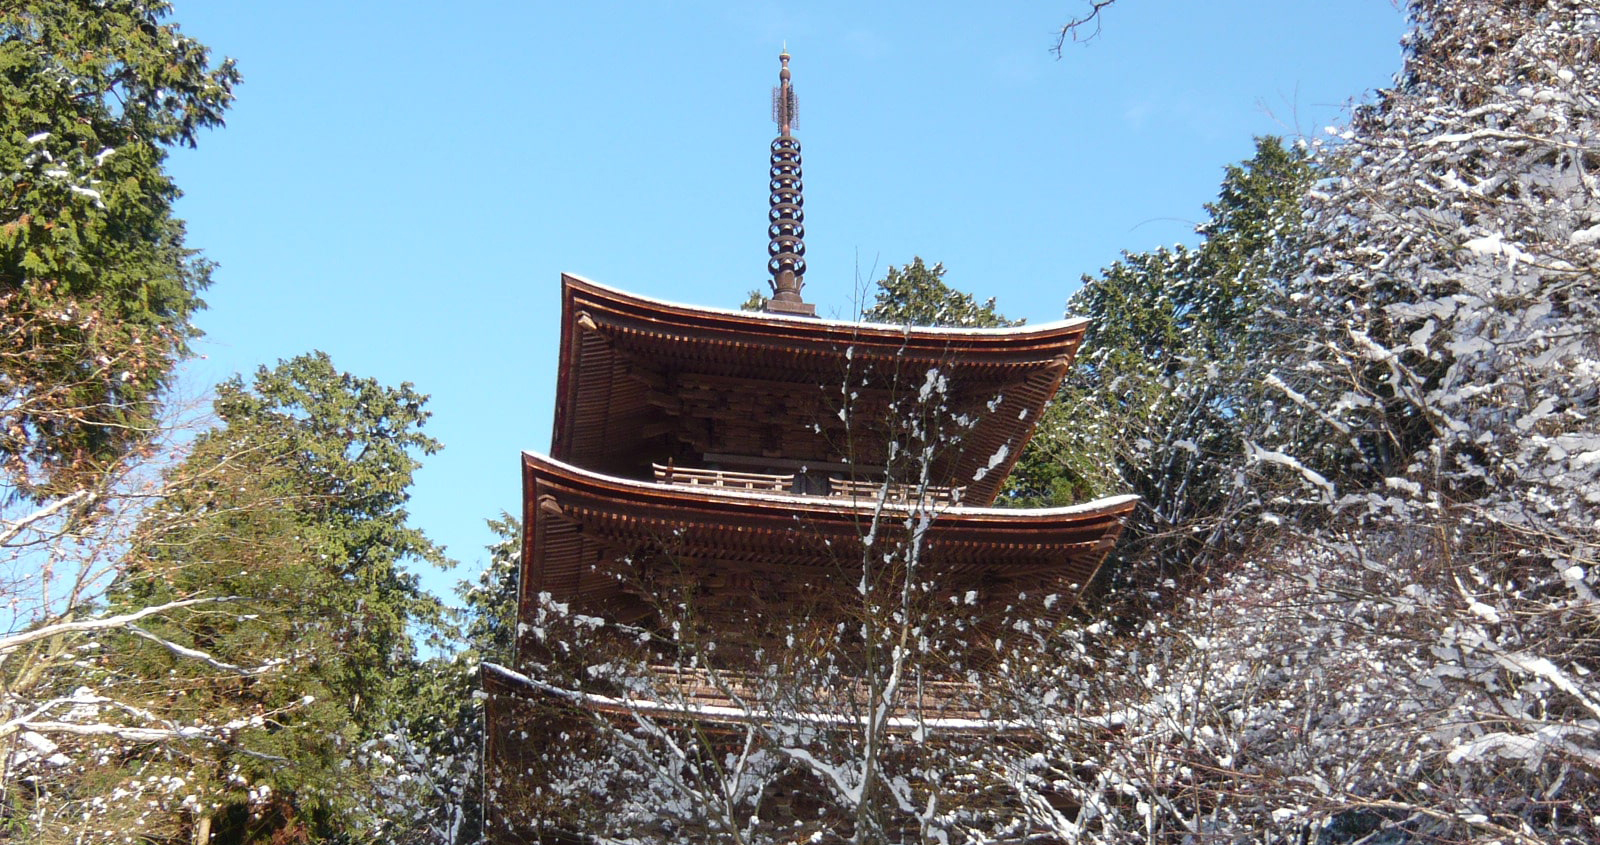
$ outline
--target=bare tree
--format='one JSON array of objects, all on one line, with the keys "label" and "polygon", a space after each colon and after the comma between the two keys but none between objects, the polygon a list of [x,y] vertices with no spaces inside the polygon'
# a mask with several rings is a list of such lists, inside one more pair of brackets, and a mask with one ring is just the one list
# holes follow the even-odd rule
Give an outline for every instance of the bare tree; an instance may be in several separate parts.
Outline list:
[{"label": "bare tree", "polygon": [[[192,663],[217,678],[253,679],[282,671],[292,654],[246,666],[220,659],[205,649],[160,635],[152,624],[179,614],[235,614],[240,597],[223,592],[203,592],[132,608],[109,608],[104,592],[128,570],[130,549],[154,536],[181,528],[195,514],[163,510],[161,503],[198,479],[168,473],[184,434],[175,425],[163,428],[167,438],[146,459],[123,461],[91,487],[42,500],[10,496],[0,532],[9,620],[0,644],[0,786],[8,805],[27,814],[17,821],[47,842],[100,831],[174,830],[203,806],[205,777],[183,777],[184,766],[148,768],[146,778],[114,775],[122,761],[146,755],[181,760],[194,748],[231,745],[242,724],[228,712],[197,719],[178,716],[146,693],[118,658],[118,643],[138,642],[156,646],[174,661]],[[106,793],[95,797],[79,790],[103,777]],[[284,714],[265,712],[244,719],[258,724]]]}]

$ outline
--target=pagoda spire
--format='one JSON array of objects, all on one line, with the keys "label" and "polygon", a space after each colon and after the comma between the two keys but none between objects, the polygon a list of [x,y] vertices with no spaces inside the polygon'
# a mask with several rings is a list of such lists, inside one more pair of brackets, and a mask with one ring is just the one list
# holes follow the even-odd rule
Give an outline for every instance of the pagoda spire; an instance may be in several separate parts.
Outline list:
[{"label": "pagoda spire", "polygon": [[791,134],[798,122],[798,102],[791,82],[790,57],[786,48],[780,55],[779,85],[773,88],[773,118],[779,129],[779,135],[771,143],[769,217],[769,269],[773,294],[766,307],[767,311],[796,315],[815,316],[815,306],[804,302],[800,296],[805,270],[804,220],[800,142]]}]

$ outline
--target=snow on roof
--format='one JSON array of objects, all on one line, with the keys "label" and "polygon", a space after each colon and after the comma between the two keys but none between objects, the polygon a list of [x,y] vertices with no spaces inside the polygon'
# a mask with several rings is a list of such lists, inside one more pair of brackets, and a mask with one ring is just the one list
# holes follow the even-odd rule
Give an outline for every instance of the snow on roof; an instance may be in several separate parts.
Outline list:
[{"label": "snow on roof", "polygon": [[[610,476],[565,463],[547,455],[526,449],[524,455],[574,474],[605,483],[634,488],[644,492],[661,493],[676,493],[691,488],[697,495],[747,501],[763,501],[793,507],[797,500],[848,510],[878,507],[877,499],[845,499],[838,497],[765,492],[706,486],[685,487],[677,485]],[[955,516],[1000,516],[1016,518],[1043,518],[1087,515],[1110,510],[1138,501],[1141,497],[1136,494],[1123,494],[1068,506],[1048,508],[1004,508],[949,505],[936,508],[940,515]],[[912,513],[926,508],[920,504],[885,501],[881,504],[885,511]]]},{"label": "snow on roof", "polygon": [[1071,318],[1039,324],[990,328],[912,326],[904,324],[888,324],[859,321],[797,316],[760,311],[748,311],[683,303],[648,296],[605,285],[574,273],[564,273],[563,275],[618,296],[667,307],[697,311],[725,316],[763,320],[800,326],[824,326],[855,329],[866,328],[878,330],[899,331],[911,334],[935,334],[953,336],[988,337],[1015,335],[1046,334],[1087,324],[1087,318]]}]

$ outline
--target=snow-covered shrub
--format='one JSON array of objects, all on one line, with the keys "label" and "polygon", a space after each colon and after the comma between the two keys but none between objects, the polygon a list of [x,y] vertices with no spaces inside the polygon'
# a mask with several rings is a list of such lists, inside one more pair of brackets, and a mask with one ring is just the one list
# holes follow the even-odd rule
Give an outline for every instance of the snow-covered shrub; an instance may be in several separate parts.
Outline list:
[{"label": "snow-covered shrub", "polygon": [[1294,526],[1292,547],[1260,547],[1245,564],[1285,585],[1306,584],[1305,622],[1293,630],[1314,642],[1328,639],[1325,592],[1372,611],[1337,623],[1340,641],[1312,650],[1293,672],[1306,684],[1340,674],[1357,654],[1371,655],[1361,687],[1335,683],[1341,694],[1297,727],[1328,753],[1271,759],[1289,776],[1324,781],[1303,803],[1333,819],[1371,810],[1384,825],[1450,841],[1594,841],[1600,770],[1600,698],[1595,553],[1600,546],[1600,123],[1600,8],[1572,0],[1418,0],[1399,86],[1360,111],[1328,155],[1333,175],[1310,193],[1308,271],[1285,289],[1272,314],[1283,342],[1262,383],[1271,411],[1251,448],[1259,466],[1285,470],[1296,486],[1263,503]]},{"label": "snow-covered shrub", "polygon": [[1363,500],[1341,504],[1393,514],[1469,509],[1500,533],[1543,547],[1547,539],[1577,552],[1596,535],[1600,496],[1600,298],[1600,10],[1585,2],[1489,2],[1485,0],[1427,0],[1412,6],[1417,20],[1401,85],[1358,113],[1335,153],[1338,173],[1311,194],[1309,272],[1290,288],[1279,312],[1292,336],[1288,365],[1272,372],[1270,392],[1285,411],[1283,425],[1265,435]]},{"label": "snow-covered shrub", "polygon": [[1037,754],[995,747],[983,765],[1009,781],[1034,824],[1071,843],[1571,843],[1600,841],[1600,603],[1596,600],[1600,497],[1600,8],[1574,0],[1417,0],[1401,79],[1318,153],[1324,175],[1307,197],[1305,270],[1264,293],[1256,331],[1268,351],[1254,363],[1256,402],[1243,415],[1242,489],[1261,530],[1234,537],[1245,553],[1220,559],[1195,583],[1140,583],[1168,608],[1131,633],[1103,624],[1063,633],[1055,653],[994,679],[1050,740]]}]

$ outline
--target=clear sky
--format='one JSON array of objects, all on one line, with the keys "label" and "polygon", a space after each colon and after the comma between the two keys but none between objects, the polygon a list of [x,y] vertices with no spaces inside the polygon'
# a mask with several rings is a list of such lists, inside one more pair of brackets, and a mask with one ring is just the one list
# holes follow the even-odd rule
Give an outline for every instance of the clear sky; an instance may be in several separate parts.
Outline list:
[{"label": "clear sky", "polygon": [[208,333],[186,375],[189,391],[315,348],[344,369],[391,383],[410,381],[432,396],[429,432],[447,446],[418,473],[411,514],[465,566],[424,582],[438,593],[477,571],[490,536],[483,519],[518,507],[520,451],[549,449],[561,271],[641,294],[731,308],[765,282],[769,97],[786,41],[800,103],[809,268],[804,295],[824,316],[853,316],[869,283],[916,255],[948,266],[947,281],[1032,322],[1058,319],[1081,278],[1129,251],[1188,241],[1227,164],[1250,155],[1254,135],[1315,136],[1398,72],[1404,17],[1388,0],[1118,0],[1097,39],[1052,56],[1055,30],[1086,5],[1079,0],[1044,2],[485,2],[176,0],[175,21],[218,53],[237,58],[245,79],[226,127],[172,158],[192,243],[220,265],[198,324]]}]

